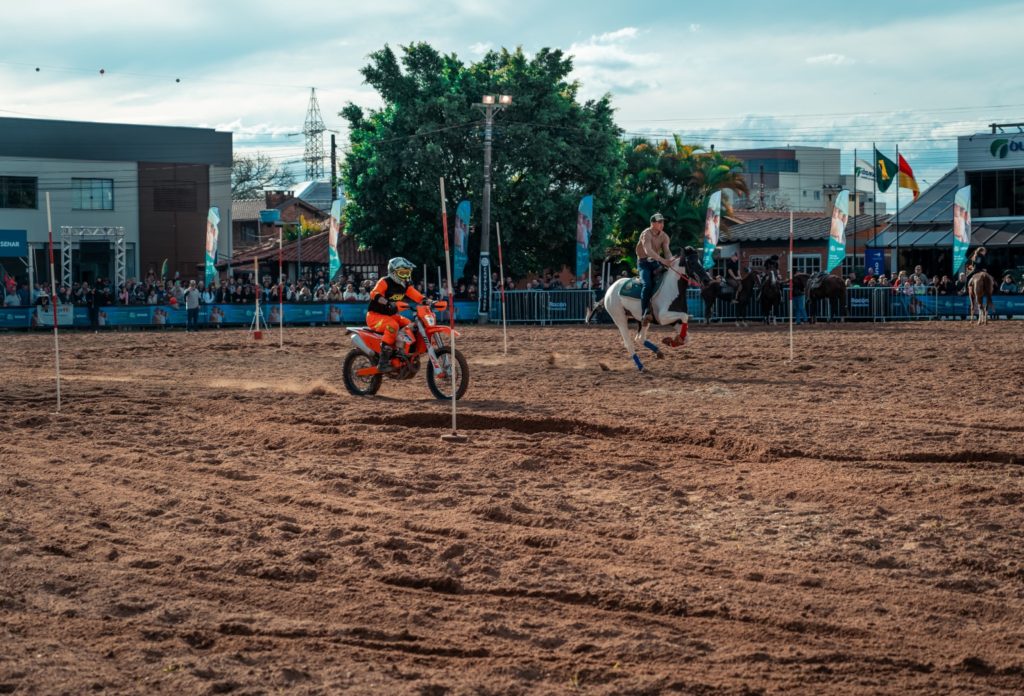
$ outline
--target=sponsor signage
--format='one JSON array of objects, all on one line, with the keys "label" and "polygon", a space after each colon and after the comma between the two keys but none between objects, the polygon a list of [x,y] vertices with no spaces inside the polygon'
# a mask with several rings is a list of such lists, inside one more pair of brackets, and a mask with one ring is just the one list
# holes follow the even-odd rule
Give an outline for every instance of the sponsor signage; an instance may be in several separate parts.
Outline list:
[{"label": "sponsor signage", "polygon": [[27,238],[27,230],[0,230],[0,257],[24,257],[28,255]]}]

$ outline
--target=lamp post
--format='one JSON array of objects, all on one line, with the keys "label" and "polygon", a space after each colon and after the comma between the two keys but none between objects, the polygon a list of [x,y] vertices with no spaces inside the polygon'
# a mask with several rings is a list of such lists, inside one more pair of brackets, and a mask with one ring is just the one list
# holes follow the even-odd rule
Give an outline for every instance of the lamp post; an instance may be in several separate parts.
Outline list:
[{"label": "lamp post", "polygon": [[488,323],[491,299],[490,267],[489,256],[490,225],[491,163],[491,157],[494,114],[512,105],[512,97],[508,95],[501,95],[497,98],[493,95],[484,95],[481,102],[473,107],[483,110],[485,117],[484,146],[484,183],[482,209],[480,254],[478,276],[478,322],[482,324]]}]

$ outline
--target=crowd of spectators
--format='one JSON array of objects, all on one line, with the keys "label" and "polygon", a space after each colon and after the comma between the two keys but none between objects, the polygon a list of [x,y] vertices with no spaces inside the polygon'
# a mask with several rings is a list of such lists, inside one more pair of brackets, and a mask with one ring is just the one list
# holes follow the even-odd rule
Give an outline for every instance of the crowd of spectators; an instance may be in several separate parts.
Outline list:
[{"label": "crowd of spectators", "polygon": [[[916,265],[912,274],[901,269],[896,276],[891,278],[884,274],[876,275],[869,268],[863,279],[859,281],[856,274],[850,273],[846,280],[847,287],[890,287],[895,294],[914,295],[936,294],[941,295],[967,295],[967,274],[963,272],[959,273],[955,280],[949,275],[929,275],[924,272],[921,265]],[[1022,291],[1011,272],[1006,272],[1002,277],[1001,282],[997,280],[997,294],[1020,294]]]}]

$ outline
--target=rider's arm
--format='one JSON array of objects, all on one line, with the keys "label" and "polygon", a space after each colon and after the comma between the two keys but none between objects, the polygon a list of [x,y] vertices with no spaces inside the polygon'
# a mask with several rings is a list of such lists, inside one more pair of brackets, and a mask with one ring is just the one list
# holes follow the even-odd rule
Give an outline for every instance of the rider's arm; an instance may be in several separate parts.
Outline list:
[{"label": "rider's arm", "polygon": [[663,241],[663,249],[664,255],[662,258],[663,263],[667,265],[672,257],[672,254],[670,246],[670,240],[669,236],[665,233]]},{"label": "rider's arm", "polygon": [[414,286],[410,285],[406,287],[406,296],[414,302],[417,303],[421,303],[424,301],[424,297]]},{"label": "rider's arm", "polygon": [[387,285],[386,278],[381,278],[372,289],[370,295],[370,300],[369,311],[376,312],[380,314],[391,315],[398,313],[395,305],[386,298]]},{"label": "rider's arm", "polygon": [[[659,250],[652,248],[650,235],[644,234],[641,238],[645,254],[648,259],[657,260],[663,264],[667,261],[659,254]],[[666,238],[666,247],[667,245],[667,236]]]}]

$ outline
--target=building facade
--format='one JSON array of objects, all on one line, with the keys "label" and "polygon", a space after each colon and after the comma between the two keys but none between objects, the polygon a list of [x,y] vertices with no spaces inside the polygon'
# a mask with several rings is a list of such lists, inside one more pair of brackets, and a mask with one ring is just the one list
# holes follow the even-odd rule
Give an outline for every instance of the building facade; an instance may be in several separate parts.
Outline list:
[{"label": "building facade", "polygon": [[205,257],[205,227],[208,208],[217,205],[221,216],[218,257],[231,257],[231,194],[232,134],[208,129],[11,118],[0,118],[0,230],[24,231],[29,247],[28,267],[21,263],[5,264],[26,282],[30,273],[37,279],[49,279],[47,201],[49,195],[55,254],[61,254],[62,228],[85,228],[92,232],[71,238],[71,279],[92,282],[115,277],[115,237],[120,236],[124,249],[125,276],[138,278],[151,269],[158,273],[166,259],[170,276],[199,277]]},{"label": "building facade", "polygon": [[830,211],[837,193],[844,188],[851,192],[851,206],[859,213],[885,213],[885,203],[876,202],[873,182],[868,173],[843,174],[841,170],[841,151],[832,148],[795,146],[782,148],[764,148],[723,151],[724,155],[741,160],[744,164],[744,176],[750,193],[746,197],[733,199],[733,206],[739,209],[787,211],[820,213]]}]

